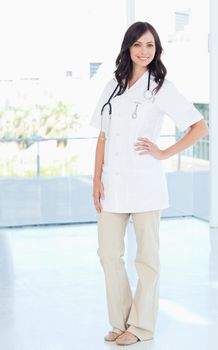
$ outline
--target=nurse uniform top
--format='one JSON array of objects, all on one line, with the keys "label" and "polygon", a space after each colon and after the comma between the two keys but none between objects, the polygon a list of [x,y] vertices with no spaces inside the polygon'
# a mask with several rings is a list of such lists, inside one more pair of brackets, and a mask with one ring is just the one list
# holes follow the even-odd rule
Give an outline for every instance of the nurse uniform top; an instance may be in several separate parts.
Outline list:
[{"label": "nurse uniform top", "polygon": [[[152,100],[145,100],[144,95],[147,88],[148,78],[148,72],[147,70],[132,87],[126,89],[122,95],[113,97],[111,101],[112,109],[112,116],[110,120],[107,106],[101,118],[101,111],[102,107],[108,100],[118,83],[115,78],[109,81],[105,87],[98,102],[91,119],[90,125],[95,127],[105,132],[106,136],[102,181],[104,188],[105,199],[100,201],[104,211],[118,213],[132,213],[163,209],[169,206],[167,185],[165,175],[162,166],[162,162],[149,155],[140,155],[134,149],[134,145],[137,141],[137,137],[145,137],[155,144],[158,138],[159,138],[165,113],[172,118],[179,130],[182,131],[203,118],[202,116],[192,104],[184,98],[171,82],[165,79],[163,85]],[[150,90],[151,92],[157,85],[151,75]],[[135,110],[137,110],[137,118],[131,118]]]}]

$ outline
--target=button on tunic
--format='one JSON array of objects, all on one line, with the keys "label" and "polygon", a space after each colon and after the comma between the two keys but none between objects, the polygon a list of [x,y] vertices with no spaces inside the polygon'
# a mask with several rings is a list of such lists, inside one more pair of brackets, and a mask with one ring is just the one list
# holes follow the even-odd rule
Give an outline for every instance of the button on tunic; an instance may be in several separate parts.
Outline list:
[{"label": "button on tunic", "polygon": [[[111,100],[112,110],[112,116],[110,120],[108,110],[106,107],[102,117],[101,112],[102,107],[108,100],[117,84],[115,79],[110,80],[105,87],[102,93],[92,116],[90,124],[100,130],[104,131],[106,135],[104,161],[102,176],[102,180],[104,187],[105,199],[101,201],[104,212],[105,211],[117,213],[131,213],[165,209],[169,206],[168,193],[166,179],[161,160],[158,160],[149,155],[140,155],[135,151],[134,146],[137,141],[138,137],[146,137],[155,144],[160,135],[164,117],[166,114],[173,119],[179,130],[182,131],[203,118],[196,108],[179,92],[171,82],[165,79],[161,88],[152,100],[147,100],[143,97],[147,87],[148,77],[148,72],[145,72],[137,82],[120,96],[116,96]],[[151,76],[150,90],[152,91],[157,85]],[[135,119],[131,117],[136,110],[137,117]]]}]

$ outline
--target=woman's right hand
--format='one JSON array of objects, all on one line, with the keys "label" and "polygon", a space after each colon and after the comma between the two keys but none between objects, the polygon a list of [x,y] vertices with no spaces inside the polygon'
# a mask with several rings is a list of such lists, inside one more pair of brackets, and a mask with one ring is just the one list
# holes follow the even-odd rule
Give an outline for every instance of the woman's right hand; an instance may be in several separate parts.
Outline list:
[{"label": "woman's right hand", "polygon": [[104,187],[102,182],[100,181],[102,180],[94,180],[93,185],[93,195],[94,205],[98,213],[101,213],[102,210],[101,199],[104,199]]}]

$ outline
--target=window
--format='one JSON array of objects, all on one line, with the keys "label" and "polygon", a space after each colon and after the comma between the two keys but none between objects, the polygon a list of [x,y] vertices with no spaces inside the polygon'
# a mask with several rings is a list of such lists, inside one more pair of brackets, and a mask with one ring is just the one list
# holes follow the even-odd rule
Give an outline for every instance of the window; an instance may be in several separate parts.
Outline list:
[{"label": "window", "polygon": [[96,63],[92,62],[94,63],[90,63],[90,78],[91,78],[95,75],[99,68],[101,64],[102,63]]}]

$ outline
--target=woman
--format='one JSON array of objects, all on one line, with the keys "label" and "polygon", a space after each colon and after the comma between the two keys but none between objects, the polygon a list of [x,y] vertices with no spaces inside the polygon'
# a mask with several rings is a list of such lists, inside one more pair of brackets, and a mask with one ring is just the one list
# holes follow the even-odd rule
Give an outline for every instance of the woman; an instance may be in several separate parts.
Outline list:
[{"label": "woman", "polygon": [[[158,305],[159,277],[160,270],[159,263],[159,231],[160,211],[168,206],[168,195],[165,177],[162,167],[161,161],[185,149],[193,144],[209,132],[201,114],[181,95],[171,82],[165,79],[167,71],[161,60],[162,48],[159,37],[155,29],[149,23],[136,22],[126,31],[116,63],[115,77],[106,85],[92,117],[91,125],[100,129],[99,137],[97,142],[93,191],[94,204],[98,214],[98,229],[99,247],[98,252],[105,275],[109,319],[112,329],[105,337],[105,341],[115,341],[119,345],[130,345],[139,341],[152,339],[154,334]],[[123,260],[125,230],[130,214],[133,220],[137,242],[137,252],[135,262],[138,278],[137,288],[134,296],[132,296]],[[188,129],[187,133],[178,142],[163,150],[156,145],[161,130],[163,119],[165,114],[172,118],[176,125],[181,131]]]}]

